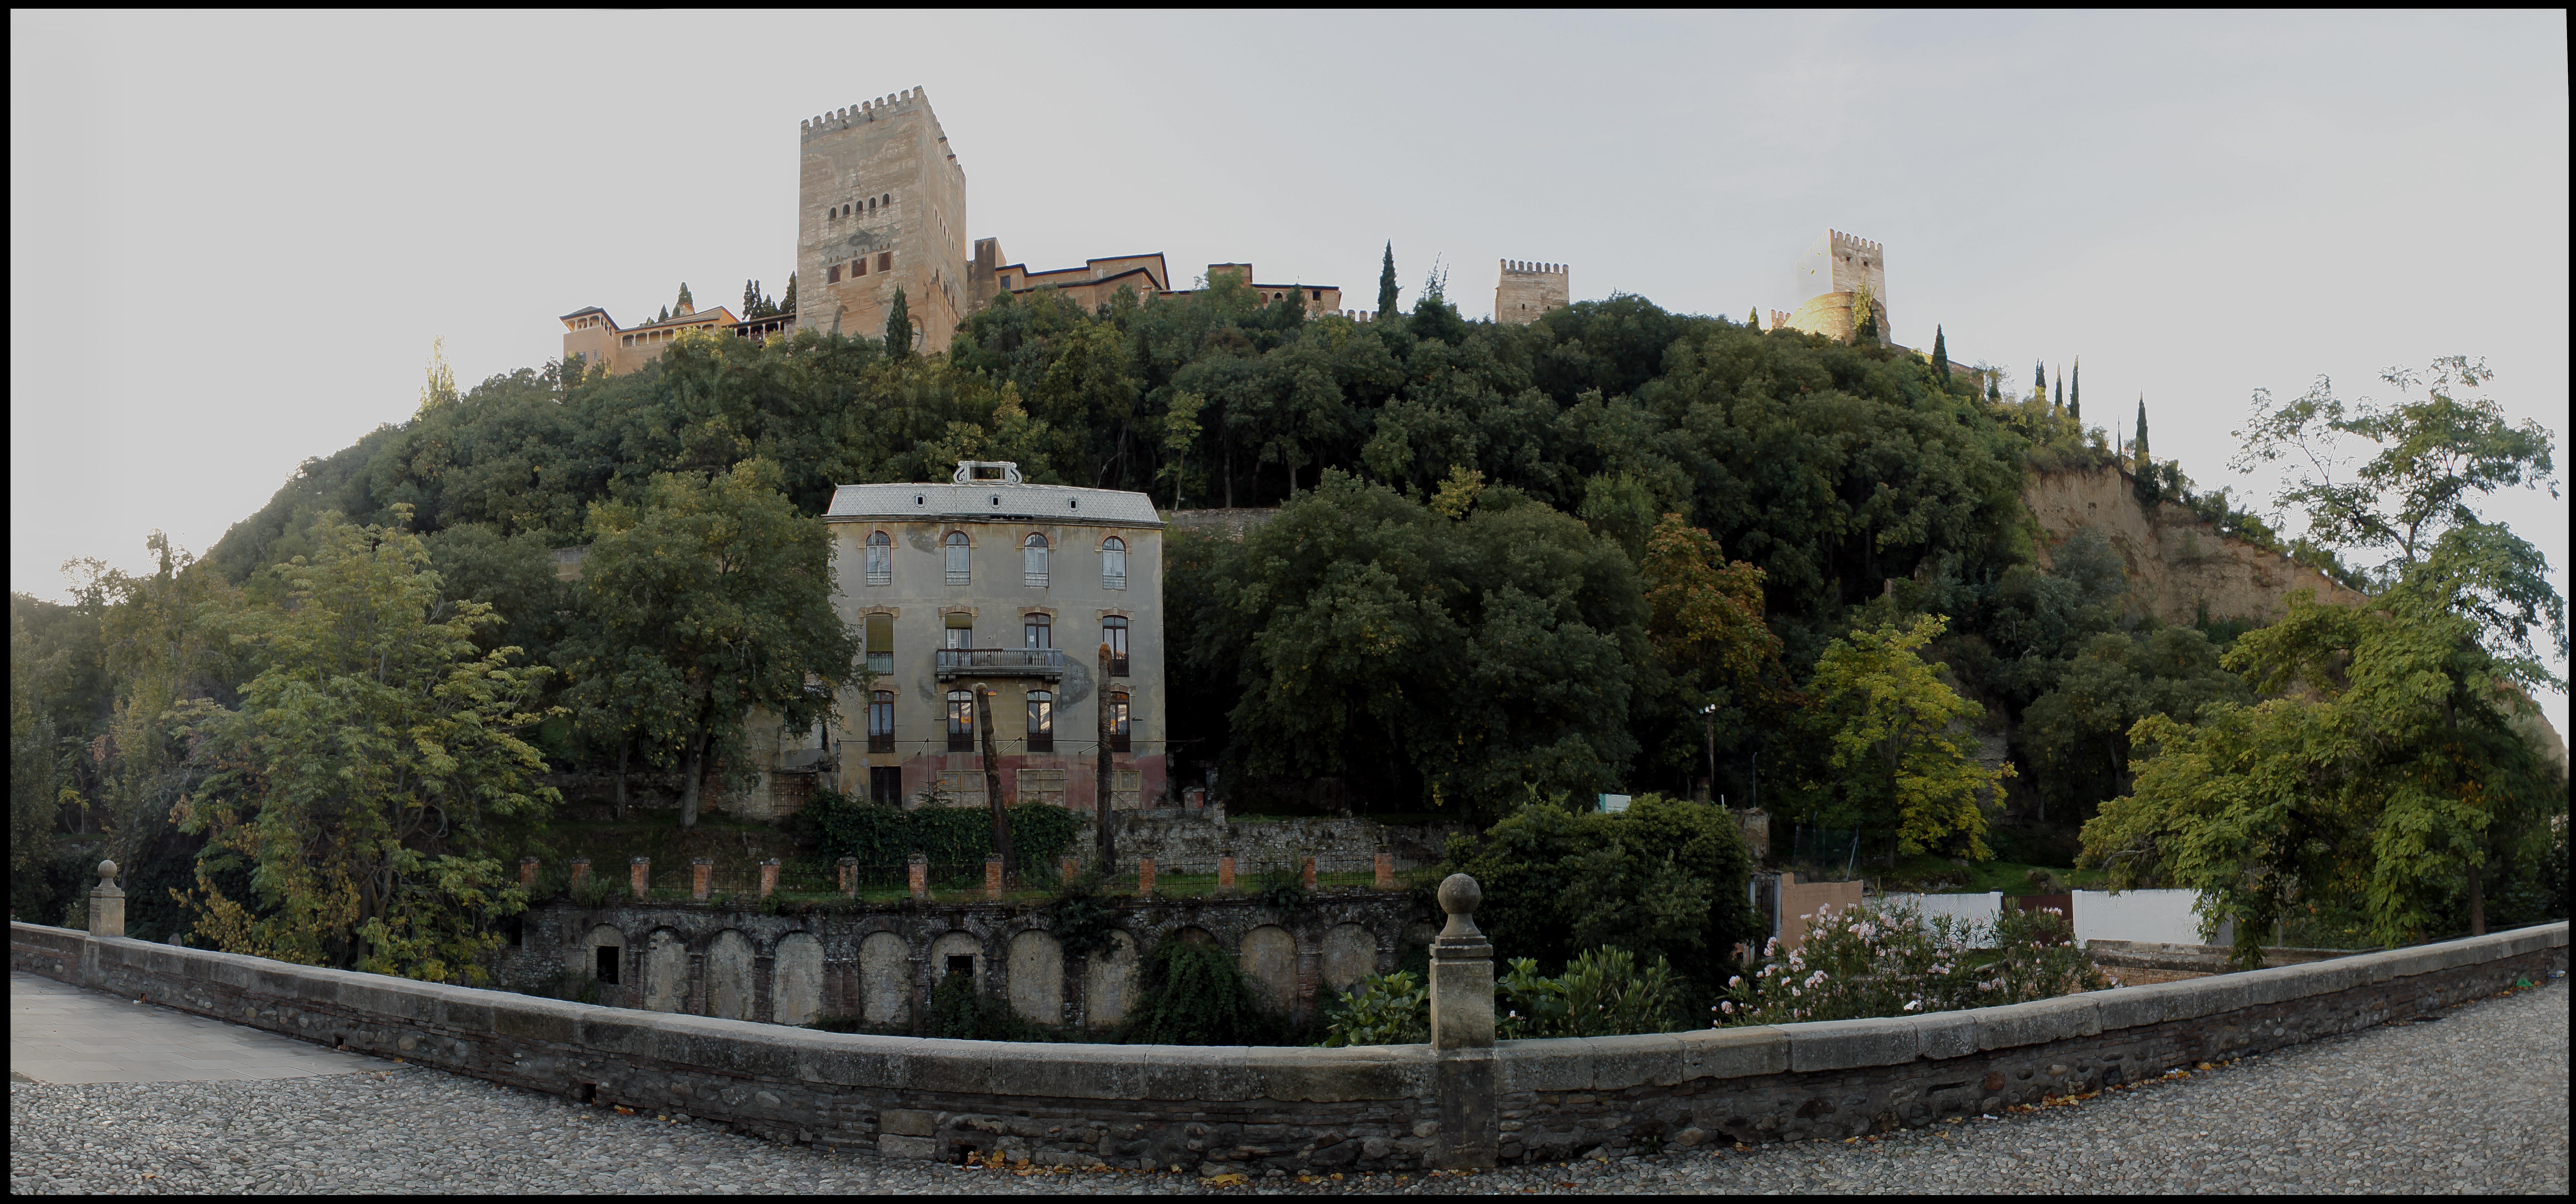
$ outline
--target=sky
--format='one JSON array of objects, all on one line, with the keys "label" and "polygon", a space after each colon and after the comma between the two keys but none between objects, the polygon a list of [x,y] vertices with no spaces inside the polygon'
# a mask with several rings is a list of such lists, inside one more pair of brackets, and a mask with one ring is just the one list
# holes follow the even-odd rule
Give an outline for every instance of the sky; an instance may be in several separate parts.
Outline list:
[{"label": "sky", "polygon": [[[1955,361],[2001,365],[2024,387],[2033,361],[2082,366],[2095,421],[2129,420],[2144,395],[2154,447],[2200,484],[2267,500],[2275,483],[2228,470],[2252,393],[2294,398],[2323,376],[2347,399],[2393,397],[2378,373],[2454,354],[2485,358],[2507,415],[2548,425],[2564,458],[2568,425],[2569,85],[2564,12],[2474,13],[958,13],[926,11],[390,14],[11,12],[11,589],[60,598],[69,558],[141,568],[150,531],[200,551],[264,503],[300,463],[413,414],[434,338],[465,385],[561,355],[560,314],[597,304],[632,324],[690,285],[701,302],[735,304],[748,277],[779,293],[793,264],[799,120],[904,89],[924,88],[967,174],[969,228],[1035,269],[1158,250],[1184,280],[1211,262],[1252,262],[1262,280],[1341,285],[1354,308],[1372,306],[1381,247],[1392,242],[1408,305],[1435,264],[1468,317],[1489,313],[1498,259],[1565,262],[1576,300],[1633,292],[1679,312],[1795,309],[1790,264],[1828,226],[1884,244],[1891,334],[1920,347],[1939,323]],[[2526,490],[2488,509],[2544,550],[2566,591],[2567,504]],[[2565,697],[2543,703],[2565,732]]]}]

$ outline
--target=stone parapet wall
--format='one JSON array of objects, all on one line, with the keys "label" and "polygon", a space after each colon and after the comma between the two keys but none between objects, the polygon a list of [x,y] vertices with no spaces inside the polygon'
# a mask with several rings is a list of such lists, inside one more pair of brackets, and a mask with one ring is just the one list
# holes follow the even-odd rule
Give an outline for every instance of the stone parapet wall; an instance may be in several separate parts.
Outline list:
[{"label": "stone parapet wall", "polygon": [[[1405,1169],[1479,1146],[1504,1161],[1556,1158],[1644,1144],[1842,1138],[2157,1076],[2202,1060],[2265,1051],[2465,1002],[2566,967],[2567,923],[2392,951],[1969,1012],[1614,1038],[1508,1042],[1455,1057],[1419,1045],[1333,1049],[1001,1044],[839,1034],[563,1002],[355,973],[12,923],[11,967],[223,1020],[600,1104],[679,1111],[774,1139],[874,1148],[889,1156],[944,1159],[993,1152],[1046,1165],[1196,1166],[1202,1169]],[[1440,1133],[1442,1114],[1493,1118],[1485,1133]]]}]

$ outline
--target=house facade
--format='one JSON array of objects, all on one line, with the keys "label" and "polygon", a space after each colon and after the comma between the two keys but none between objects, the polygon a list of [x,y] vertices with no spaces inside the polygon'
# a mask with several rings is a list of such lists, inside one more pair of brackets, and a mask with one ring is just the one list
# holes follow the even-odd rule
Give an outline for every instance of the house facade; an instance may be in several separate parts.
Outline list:
[{"label": "house facade", "polygon": [[[1097,806],[1096,759],[1109,756],[1117,810],[1149,805],[1166,792],[1165,652],[1160,598],[1164,523],[1144,493],[1024,483],[1015,463],[961,462],[949,483],[841,485],[824,517],[832,533],[836,600],[843,619],[863,637],[873,682],[843,693],[840,724],[821,739],[841,791],[901,805],[985,805],[986,724],[1003,791],[1012,801],[1046,801],[1085,811]],[[1106,749],[1100,736],[1103,707],[1109,721]]]}]

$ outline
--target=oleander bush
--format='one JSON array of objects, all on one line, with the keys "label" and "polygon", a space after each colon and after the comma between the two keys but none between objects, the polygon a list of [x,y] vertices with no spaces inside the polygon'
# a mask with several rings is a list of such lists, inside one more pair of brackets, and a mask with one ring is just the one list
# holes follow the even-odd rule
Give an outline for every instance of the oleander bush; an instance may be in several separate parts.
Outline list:
[{"label": "oleander bush", "polygon": [[1713,1026],[1880,1017],[2001,1005],[2056,997],[2114,985],[2073,942],[2071,924],[2059,911],[2006,912],[1990,925],[1943,916],[1926,919],[1912,905],[1820,909],[1800,948],[1783,951],[1776,938],[1766,943],[1761,961],[1750,976],[1736,976],[1712,1011]]}]

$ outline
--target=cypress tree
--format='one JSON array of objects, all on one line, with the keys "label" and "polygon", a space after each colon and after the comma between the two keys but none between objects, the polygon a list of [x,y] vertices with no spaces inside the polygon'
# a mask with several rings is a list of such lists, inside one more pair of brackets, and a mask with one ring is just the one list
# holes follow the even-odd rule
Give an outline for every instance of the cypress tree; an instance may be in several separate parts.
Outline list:
[{"label": "cypress tree", "polygon": [[2034,371],[2034,389],[2037,397],[2044,401],[2047,396],[2047,382],[2044,362],[2035,362]]},{"label": "cypress tree", "polygon": [[1392,259],[1391,240],[1386,245],[1379,285],[1378,300],[1378,316],[1381,321],[1396,313],[1398,290],[1395,265]]},{"label": "cypress tree", "polygon": [[2068,415],[2075,424],[2079,434],[2082,430],[2082,422],[2080,412],[2080,357],[2077,357],[2070,387],[2068,403]]},{"label": "cypress tree", "polygon": [[782,314],[792,314],[796,311],[797,301],[797,274],[791,270],[791,277],[783,298],[778,308]]},{"label": "cypress tree", "polygon": [[2148,424],[2142,393],[2139,398],[2135,429],[2132,439],[2135,450],[2135,458],[2141,472],[2151,465],[2148,435]]},{"label": "cypress tree", "polygon": [[668,320],[670,316],[670,309],[666,306],[657,313],[656,324],[659,324]]},{"label": "cypress tree", "polygon": [[2055,380],[2055,395],[2051,405],[2052,415],[2063,409],[2065,400],[2065,380],[2062,373]]},{"label": "cypress tree", "polygon": [[758,289],[756,281],[746,279],[740,310],[741,315],[746,318],[757,316]]},{"label": "cypress tree", "polygon": [[1950,367],[1946,351],[1945,335],[1941,327],[1936,324],[1936,336],[1935,345],[1932,351],[1932,361],[1936,374],[1946,387],[1951,381]]},{"label": "cypress tree", "polygon": [[1999,373],[1988,378],[1988,399],[1990,403],[2000,404],[2000,394]]},{"label": "cypress tree", "polygon": [[899,286],[890,309],[885,329],[885,344],[888,355],[898,358],[908,355],[912,349],[912,327],[908,314],[907,300],[903,289]]},{"label": "cypress tree", "polygon": [[694,310],[694,305],[693,297],[686,283],[682,282],[680,286],[675,310]]},{"label": "cypress tree", "polygon": [[1748,311],[1748,328],[1758,332],[1762,329],[1760,320],[1758,307]]}]

